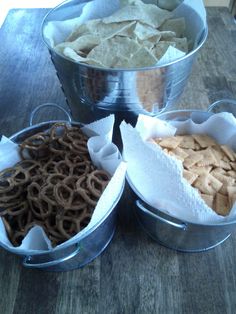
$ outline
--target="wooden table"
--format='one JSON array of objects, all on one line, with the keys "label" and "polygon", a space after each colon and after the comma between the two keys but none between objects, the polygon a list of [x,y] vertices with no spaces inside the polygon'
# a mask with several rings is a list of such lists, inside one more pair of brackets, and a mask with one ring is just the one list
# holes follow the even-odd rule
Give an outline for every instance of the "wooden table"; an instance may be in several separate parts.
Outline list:
[{"label": "wooden table", "polygon": [[[0,248],[0,312],[4,314],[13,313],[19,314],[32,313],[125,313],[129,314],[138,313],[236,313],[236,234],[232,235],[226,242],[212,250],[202,253],[189,254],[179,253],[161,246],[149,238],[136,224],[127,202],[121,209],[117,231],[112,242],[102,255],[82,269],[61,273],[51,273],[23,268],[18,257]],[[47,11],[43,9],[10,11],[0,33],[0,133],[8,136],[28,126],[30,113],[38,105],[47,102],[53,102],[65,106],[65,100],[48,53],[40,35],[41,22]],[[178,106],[192,108],[205,108],[214,101],[224,97],[234,98],[236,94],[236,26],[227,10],[222,8],[208,8],[209,37],[204,47],[200,52],[189,82]],[[41,113],[40,120],[52,114],[55,119],[62,118],[57,112]]]}]

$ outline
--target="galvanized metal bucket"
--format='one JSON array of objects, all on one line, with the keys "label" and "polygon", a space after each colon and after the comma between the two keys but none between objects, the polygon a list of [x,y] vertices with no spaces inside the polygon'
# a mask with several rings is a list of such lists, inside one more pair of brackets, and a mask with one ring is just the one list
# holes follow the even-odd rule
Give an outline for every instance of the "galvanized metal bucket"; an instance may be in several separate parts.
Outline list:
[{"label": "galvanized metal bucket", "polygon": [[[127,180],[131,188],[131,196],[133,200],[135,214],[140,225],[146,233],[161,244],[172,249],[183,252],[201,252],[215,247],[225,241],[230,236],[232,232],[236,230],[236,220],[231,222],[227,222],[219,224],[206,224],[194,223],[184,220],[178,219],[156,208],[154,208],[149,204],[147,202],[133,184],[131,179],[127,176]],[[160,114],[158,118],[165,120],[174,120],[183,121],[190,118],[196,123],[201,123],[207,120],[215,112],[227,111],[232,113],[236,116],[236,104],[235,100],[225,99],[216,102],[210,106],[208,111],[190,110],[172,111]],[[231,111],[232,107],[235,111]]]},{"label": "galvanized metal bucket", "polygon": [[[56,248],[50,251],[45,251],[38,253],[23,256],[23,266],[30,268],[34,268],[49,271],[65,271],[79,268],[87,264],[103,252],[112,239],[116,227],[118,203],[123,193],[124,184],[118,196],[114,201],[108,212],[89,230],[67,245],[62,248]],[[42,132],[49,129],[55,122],[70,122],[72,126],[82,126],[78,123],[72,122],[69,114],[61,107],[55,104],[48,103],[38,106],[32,113],[30,119],[30,127],[24,129],[10,137],[12,141],[19,144],[28,137],[39,132]],[[33,125],[34,117],[38,110],[45,107],[51,107],[54,106],[61,110],[66,114],[68,121],[58,121],[53,120],[53,121],[44,122]],[[10,249],[2,244],[1,245],[4,249],[8,250]]]},{"label": "galvanized metal bucket", "polygon": [[[153,115],[165,109],[169,110],[173,105],[177,103],[179,97],[183,91],[191,71],[192,65],[199,49],[201,48],[207,37],[207,27],[199,39],[198,44],[193,50],[184,57],[163,66],[157,66],[145,68],[133,69],[108,69],[98,68],[93,66],[75,62],[56,52],[47,39],[44,34],[44,29],[48,22],[53,21],[60,21],[75,17],[75,5],[90,2],[82,0],[71,0],[63,3],[48,13],[44,20],[42,27],[42,34],[44,41],[48,48],[59,79],[60,81],[74,120],[86,123],[90,122],[115,112],[116,122],[115,128],[123,120],[132,124],[136,123],[137,115],[141,113]],[[200,16],[187,5],[185,9],[190,11],[191,18],[186,20],[188,32],[191,28],[196,28],[200,21]]]}]

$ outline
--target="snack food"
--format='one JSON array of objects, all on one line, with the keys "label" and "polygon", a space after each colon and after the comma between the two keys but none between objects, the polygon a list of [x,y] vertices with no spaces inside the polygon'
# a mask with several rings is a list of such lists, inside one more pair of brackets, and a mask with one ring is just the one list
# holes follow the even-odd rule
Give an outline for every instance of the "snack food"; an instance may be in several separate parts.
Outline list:
[{"label": "snack food", "polygon": [[64,41],[55,46],[55,50],[69,58],[77,62],[81,62],[101,67],[114,68],[122,68],[145,67],[156,65],[169,48],[169,46],[182,52],[181,56],[188,52],[188,42],[185,36],[185,22],[184,18],[172,18],[172,12],[159,8],[157,5],[144,3],[140,0],[131,1],[131,0],[122,1],[120,9],[109,16],[99,19],[89,20],[82,24],[78,25]]},{"label": "snack food", "polygon": [[159,145],[166,153],[181,161],[183,165],[183,176],[193,187],[197,188],[201,196],[207,204],[211,208],[220,215],[224,216],[228,215],[236,199],[236,172],[235,168],[236,162],[236,154],[229,146],[217,144],[214,139],[207,135],[195,134],[190,135],[180,135],[164,138],[156,138],[151,141]]},{"label": "snack food", "polygon": [[33,226],[38,225],[42,227],[54,246],[66,241],[88,225],[97,202],[104,190],[110,179],[110,175],[106,171],[96,169],[91,160],[89,154],[87,147],[87,138],[78,127],[70,127],[63,123],[58,123],[53,125],[48,132],[38,133],[26,139],[20,146],[20,152],[22,160],[13,167],[4,170],[0,172],[0,213],[9,238],[14,246],[19,246],[28,232]]}]

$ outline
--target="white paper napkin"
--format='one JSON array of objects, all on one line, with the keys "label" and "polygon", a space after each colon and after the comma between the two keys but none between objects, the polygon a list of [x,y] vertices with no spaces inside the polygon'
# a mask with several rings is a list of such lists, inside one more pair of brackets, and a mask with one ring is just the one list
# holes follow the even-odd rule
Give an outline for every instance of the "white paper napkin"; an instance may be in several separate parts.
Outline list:
[{"label": "white paper napkin", "polygon": [[199,124],[195,124],[192,120],[167,122],[156,118],[140,115],[135,129],[124,121],[120,126],[123,144],[123,156],[128,165],[127,172],[128,177],[132,185],[149,205],[168,213],[174,217],[195,223],[219,223],[236,219],[236,203],[233,207],[228,217],[223,217],[217,214],[209,207],[206,204],[195,189],[183,178],[182,173],[183,168],[181,162],[170,156],[166,155],[159,146],[144,141],[151,137],[165,137],[184,132],[186,134],[207,134],[215,138],[218,143],[229,145],[232,149],[236,150],[236,120],[231,113],[221,113],[211,116],[206,122]]},{"label": "white paper napkin", "polygon": [[3,135],[0,141],[0,171],[9,167],[11,167],[11,165],[16,163],[18,162],[20,157],[18,153],[18,146],[19,145],[15,144],[6,137],[4,136]]}]

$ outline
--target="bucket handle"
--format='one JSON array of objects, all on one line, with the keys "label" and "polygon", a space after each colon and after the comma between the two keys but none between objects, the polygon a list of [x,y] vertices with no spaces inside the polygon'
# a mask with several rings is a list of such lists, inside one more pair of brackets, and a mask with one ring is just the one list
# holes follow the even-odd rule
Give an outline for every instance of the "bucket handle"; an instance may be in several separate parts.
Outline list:
[{"label": "bucket handle", "polygon": [[236,100],[232,99],[226,99],[228,98],[224,99],[223,99],[216,101],[209,106],[207,110],[209,112],[214,112],[215,108],[217,108],[219,105],[219,108],[222,104],[227,103],[231,104],[236,106]]},{"label": "bucket handle", "polygon": [[183,229],[181,230],[186,230],[187,228],[187,224],[185,223],[181,223],[179,224],[172,221],[164,218],[160,216],[156,213],[154,213],[148,209],[144,206],[144,203],[139,200],[136,200],[136,206],[144,213],[148,215],[156,220],[160,220],[161,222],[166,223],[176,228]]},{"label": "bucket handle", "polygon": [[80,251],[81,248],[79,244],[76,244],[76,247],[74,251],[68,255],[64,257],[60,258],[56,260],[49,261],[44,263],[36,263],[32,262],[33,256],[26,256],[23,261],[23,266],[29,268],[45,268],[49,267],[56,266],[71,259],[77,255]]},{"label": "bucket handle", "polygon": [[72,119],[68,111],[59,105],[54,103],[46,103],[42,104],[38,106],[31,112],[29,124],[31,125],[29,126],[33,126],[34,125],[33,121],[37,112],[41,109],[47,107],[53,107],[57,108],[57,109],[62,111],[67,117],[68,118],[68,122],[71,123],[72,121]]}]

